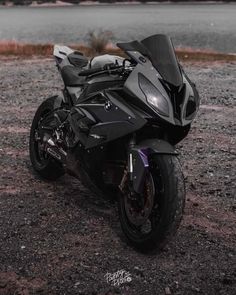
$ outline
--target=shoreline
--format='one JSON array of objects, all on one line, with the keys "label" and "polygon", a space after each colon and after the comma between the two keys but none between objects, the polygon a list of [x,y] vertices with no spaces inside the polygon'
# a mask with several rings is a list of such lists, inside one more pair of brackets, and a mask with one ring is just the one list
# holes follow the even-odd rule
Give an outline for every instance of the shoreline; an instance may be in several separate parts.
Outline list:
[{"label": "shoreline", "polygon": [[[9,59],[26,58],[43,57],[47,58],[53,56],[53,48],[54,44],[35,44],[19,43],[12,41],[0,41],[0,59]],[[224,53],[211,50],[201,49],[197,49],[180,47],[176,47],[175,50],[176,54],[180,61],[203,61],[210,62],[208,61],[216,62],[214,61],[236,62],[236,53]],[[123,56],[125,55],[123,51],[116,47],[112,45],[106,46],[101,52],[97,52],[92,48],[84,44],[68,44],[68,46],[76,50],[80,51],[86,56],[90,57],[95,55],[106,54],[111,54]]]},{"label": "shoreline", "polygon": [[33,0],[31,4],[22,4],[16,5],[12,2],[9,2],[5,4],[0,4],[0,8],[21,7],[30,7],[34,8],[47,7],[51,8],[72,6],[112,6],[133,5],[174,5],[172,4],[181,5],[212,5],[217,4],[221,5],[228,4],[226,5],[232,4],[233,6],[236,2],[232,0],[230,1],[182,1],[177,2],[173,1],[167,1],[153,2],[149,1],[145,2],[137,1],[128,2],[130,1],[107,3],[96,1],[86,1],[79,3],[73,3],[57,0],[55,3],[51,2],[40,3],[36,3],[38,2]]}]

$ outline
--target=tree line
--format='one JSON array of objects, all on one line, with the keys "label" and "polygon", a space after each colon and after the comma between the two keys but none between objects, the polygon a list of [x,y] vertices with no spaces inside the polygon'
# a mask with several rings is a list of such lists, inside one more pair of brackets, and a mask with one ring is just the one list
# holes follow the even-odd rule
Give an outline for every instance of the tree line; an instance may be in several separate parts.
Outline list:
[{"label": "tree line", "polygon": [[[30,5],[33,1],[39,3],[37,4],[48,3],[54,3],[57,1],[55,0],[11,0],[0,0],[0,4],[4,5],[9,3],[13,3],[15,5]],[[90,2],[110,3],[119,2],[130,2],[137,1],[137,0],[98,0],[100,1],[94,0],[90,0]],[[208,0],[169,0],[172,2],[194,2],[192,1],[199,2],[205,2]],[[82,2],[84,2],[87,0],[61,0],[61,1],[74,4],[78,4]],[[140,2],[144,3],[147,2],[170,2],[167,0],[138,0]],[[236,0],[213,0],[216,2],[236,2]]]}]

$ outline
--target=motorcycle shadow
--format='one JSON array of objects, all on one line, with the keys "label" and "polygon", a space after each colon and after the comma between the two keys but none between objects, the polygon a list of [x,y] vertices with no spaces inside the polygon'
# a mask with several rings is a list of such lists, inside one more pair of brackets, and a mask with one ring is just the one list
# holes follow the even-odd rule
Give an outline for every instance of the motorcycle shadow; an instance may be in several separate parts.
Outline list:
[{"label": "motorcycle shadow", "polygon": [[[95,231],[99,230],[101,224],[109,227],[115,235],[117,239],[125,240],[124,239],[119,225],[119,221],[117,205],[117,197],[115,192],[112,192],[104,194],[99,190],[96,192],[85,187],[78,179],[67,174],[54,181],[48,181],[39,177],[34,171],[33,174],[36,179],[37,179],[47,183],[51,189],[51,193],[58,204],[62,206],[62,210],[70,211],[72,222],[74,218],[76,223],[80,222],[88,225],[91,221],[94,225],[98,224],[98,229],[92,226]],[[27,165],[29,170],[32,176],[32,167],[29,165]],[[78,224],[78,231],[80,227],[80,224]]]}]

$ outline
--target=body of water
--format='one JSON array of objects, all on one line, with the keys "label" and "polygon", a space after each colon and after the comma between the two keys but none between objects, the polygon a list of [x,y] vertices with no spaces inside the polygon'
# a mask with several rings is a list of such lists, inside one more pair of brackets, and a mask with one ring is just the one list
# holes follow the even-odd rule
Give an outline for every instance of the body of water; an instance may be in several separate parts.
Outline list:
[{"label": "body of water", "polygon": [[170,35],[173,39],[175,46],[211,49],[224,52],[236,52],[236,4],[167,4],[145,5],[116,5],[76,6],[51,8],[15,7],[8,8],[0,7],[0,39],[11,40],[15,40],[20,42],[41,43],[61,43],[65,44],[85,42],[87,33],[94,30],[108,30],[112,32],[114,37],[113,42],[120,41],[129,41],[136,38],[140,39],[156,33],[162,33]]}]

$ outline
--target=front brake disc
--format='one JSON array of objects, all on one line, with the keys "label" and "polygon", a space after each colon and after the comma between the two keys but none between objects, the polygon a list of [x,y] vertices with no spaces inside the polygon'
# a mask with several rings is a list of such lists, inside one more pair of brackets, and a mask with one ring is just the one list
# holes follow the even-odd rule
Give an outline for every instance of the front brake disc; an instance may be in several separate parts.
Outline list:
[{"label": "front brake disc", "polygon": [[154,203],[155,190],[154,183],[153,179],[150,172],[145,181],[144,187],[144,191],[142,195],[133,194],[129,191],[128,193],[126,189],[126,193],[124,196],[124,202],[126,214],[130,222],[136,226],[140,226],[144,225],[147,221],[152,211]]}]

